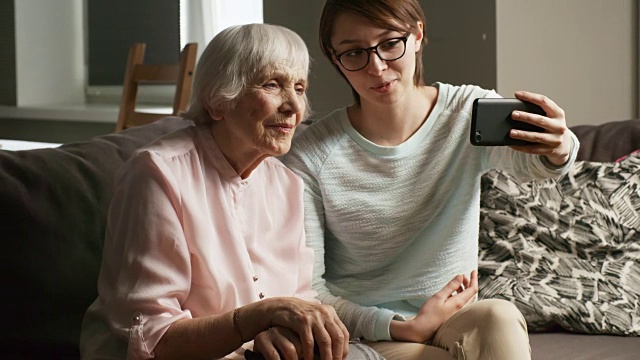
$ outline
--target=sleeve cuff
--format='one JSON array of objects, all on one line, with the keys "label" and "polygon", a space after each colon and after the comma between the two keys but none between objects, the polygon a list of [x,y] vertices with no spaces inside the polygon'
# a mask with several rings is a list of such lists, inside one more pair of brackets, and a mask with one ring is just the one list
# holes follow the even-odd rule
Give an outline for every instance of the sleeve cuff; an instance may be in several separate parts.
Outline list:
[{"label": "sleeve cuff", "polygon": [[390,324],[392,320],[406,321],[406,319],[401,315],[390,311],[385,309],[381,309],[376,322],[374,332],[377,341],[392,341],[390,333]]}]

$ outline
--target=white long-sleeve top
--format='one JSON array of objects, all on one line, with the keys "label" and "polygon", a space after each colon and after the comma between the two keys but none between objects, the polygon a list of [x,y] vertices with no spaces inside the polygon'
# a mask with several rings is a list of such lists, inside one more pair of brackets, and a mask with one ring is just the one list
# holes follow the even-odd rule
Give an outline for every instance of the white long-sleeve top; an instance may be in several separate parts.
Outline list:
[{"label": "white long-sleeve top", "polygon": [[469,138],[473,99],[484,97],[499,97],[497,93],[474,86],[454,86],[438,83],[439,94],[434,109],[419,130],[399,146],[379,146],[367,140],[352,127],[345,108],[338,110],[311,125],[295,139],[291,150],[282,161],[301,176],[305,183],[305,227],[308,245],[315,251],[314,285],[322,302],[333,305],[353,336],[373,340],[390,340],[389,326],[394,315],[415,315],[422,304],[457,274],[468,274],[477,267],[481,175],[492,168],[505,170],[523,179],[543,179],[564,174],[575,160],[579,143],[574,134],[570,159],[563,167],[554,167],[540,156],[517,152],[508,147],[477,147],[470,144]]}]

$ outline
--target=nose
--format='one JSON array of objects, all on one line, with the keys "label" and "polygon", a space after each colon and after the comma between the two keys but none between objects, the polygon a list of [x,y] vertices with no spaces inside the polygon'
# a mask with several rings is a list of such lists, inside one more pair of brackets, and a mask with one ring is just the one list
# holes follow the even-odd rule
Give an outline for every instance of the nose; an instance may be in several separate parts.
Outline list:
[{"label": "nose", "polygon": [[305,97],[300,95],[296,93],[295,89],[290,89],[283,92],[283,96],[282,103],[279,108],[279,111],[286,115],[288,117],[298,114],[303,115],[306,107]]},{"label": "nose", "polygon": [[369,62],[367,65],[367,72],[373,75],[380,75],[387,67],[386,61],[382,60],[378,54],[375,50],[369,52]]}]

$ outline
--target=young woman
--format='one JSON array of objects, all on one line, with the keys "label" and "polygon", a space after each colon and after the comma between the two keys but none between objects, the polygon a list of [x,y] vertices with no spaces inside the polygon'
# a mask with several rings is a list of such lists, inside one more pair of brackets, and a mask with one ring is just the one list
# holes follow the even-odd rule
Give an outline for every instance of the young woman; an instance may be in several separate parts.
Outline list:
[{"label": "young woman", "polygon": [[566,172],[575,159],[579,142],[567,128],[563,110],[547,97],[529,92],[517,92],[516,97],[543,107],[546,117],[520,112],[513,114],[514,119],[541,126],[546,133],[512,132],[511,137],[537,143],[520,147],[474,147],[468,142],[473,99],[500,96],[494,92],[474,86],[456,86],[440,83],[428,86],[423,83],[421,54],[425,41],[424,28],[425,18],[417,0],[327,0],[320,23],[320,38],[323,52],[352,88],[355,102],[316,122],[296,138],[291,150],[282,160],[305,180],[305,226],[308,244],[315,250],[314,286],[322,302],[333,305],[353,337],[362,338],[388,359],[529,359],[530,353],[525,320],[513,304],[499,300],[475,301],[478,289],[477,274],[480,180],[483,173],[492,168],[506,170],[524,179],[541,179],[558,176]]}]

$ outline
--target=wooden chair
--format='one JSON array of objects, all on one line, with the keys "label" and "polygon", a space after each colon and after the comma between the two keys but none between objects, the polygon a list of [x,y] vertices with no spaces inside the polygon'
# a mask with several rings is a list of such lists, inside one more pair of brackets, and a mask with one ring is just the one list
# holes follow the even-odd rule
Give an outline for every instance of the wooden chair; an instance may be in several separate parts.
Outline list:
[{"label": "wooden chair", "polygon": [[[179,63],[158,65],[152,64],[143,64],[146,43],[136,43],[131,46],[126,67],[119,113],[116,126],[116,132],[132,127],[147,124],[170,115],[177,115],[181,112],[186,110],[190,94],[194,68],[196,60],[197,43],[190,43],[185,46],[180,55]],[[136,100],[140,84],[175,84],[176,86],[171,114],[143,112],[136,111]]]}]

